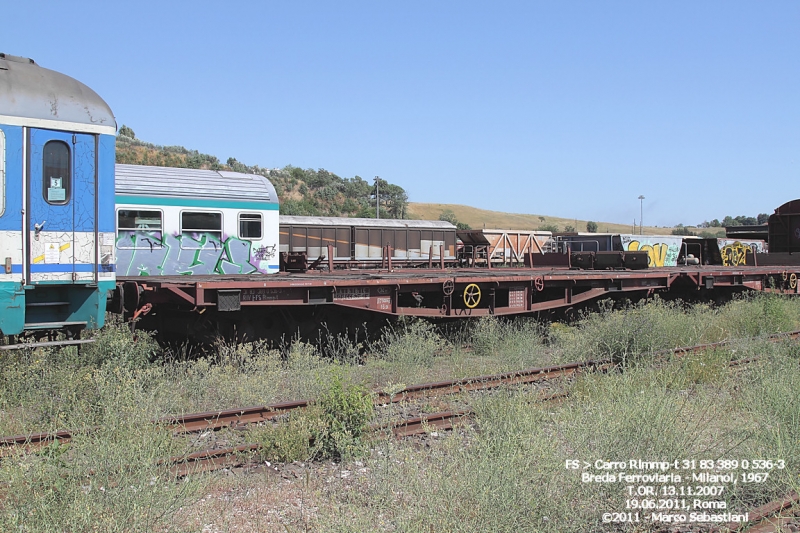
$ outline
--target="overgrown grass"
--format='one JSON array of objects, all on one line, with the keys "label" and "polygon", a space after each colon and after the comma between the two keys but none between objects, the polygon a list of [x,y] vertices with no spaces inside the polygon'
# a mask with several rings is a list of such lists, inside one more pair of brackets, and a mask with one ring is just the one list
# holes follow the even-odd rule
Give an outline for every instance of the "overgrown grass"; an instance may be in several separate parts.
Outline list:
[{"label": "overgrown grass", "polygon": [[286,423],[276,425],[254,426],[248,429],[248,441],[260,444],[259,456],[263,459],[276,462],[288,462],[327,458],[350,458],[364,451],[365,445],[363,439],[373,412],[373,399],[369,391],[361,386],[345,382],[338,370],[333,375],[328,386],[314,402],[302,412],[291,413]]},{"label": "overgrown grass", "polygon": [[[624,373],[584,375],[573,384],[571,398],[560,405],[536,403],[530,396],[518,391],[489,396],[475,404],[476,426],[448,435],[423,455],[407,444],[396,444],[370,461],[371,474],[358,490],[334,495],[336,505],[345,506],[334,526],[323,517],[319,525],[327,531],[483,531],[578,532],[602,530],[601,513],[613,510],[624,511],[627,494],[623,483],[582,482],[581,472],[602,473],[596,470],[573,470],[565,468],[567,459],[586,461],[659,461],[723,459],[785,459],[787,468],[772,473],[768,484],[729,484],[723,497],[731,510],[743,512],[798,487],[800,414],[797,348],[787,345],[760,345],[765,361],[738,374],[722,370],[718,363],[725,356],[718,353],[695,356],[694,361],[677,360],[661,368],[632,368]],[[705,363],[716,369],[708,374],[695,369]]]},{"label": "overgrown grass", "polygon": [[800,307],[796,301],[789,298],[769,294],[756,293],[744,295],[719,308],[698,304],[688,307],[680,302],[667,302],[657,299],[627,306],[622,309],[615,309],[610,301],[601,302],[599,313],[587,313],[573,328],[557,324],[550,328],[552,342],[563,360],[578,361],[593,358],[611,358],[619,362],[634,363],[652,352],[684,346],[760,336],[800,328]]},{"label": "overgrown grass", "polygon": [[[582,531],[597,524],[598,510],[619,504],[620,492],[610,487],[583,484],[563,468],[566,458],[641,459],[729,457],[785,458],[788,466],[764,485],[741,487],[729,497],[732,506],[761,502],[797,485],[800,455],[798,349],[796,344],[739,340],[714,351],[675,358],[652,369],[650,353],[667,348],[800,329],[800,303],[790,298],[756,294],[717,308],[654,301],[582,317],[575,325],[544,326],[533,321],[486,318],[470,322],[456,335],[419,320],[403,321],[372,345],[363,346],[342,336],[325,343],[327,358],[317,346],[294,340],[278,350],[265,343],[219,344],[213,355],[192,361],[163,354],[150,336],[139,332],[134,339],[126,325],[112,319],[93,344],[83,348],[26,350],[0,353],[0,435],[79,429],[73,444],[0,462],[5,498],[0,500],[0,530],[35,531],[88,531],[93,523],[103,530],[169,530],[175,510],[192,501],[203,484],[176,482],[157,460],[187,451],[165,431],[154,431],[151,421],[165,415],[272,403],[291,399],[318,398],[318,405],[284,425],[252,432],[270,460],[289,461],[325,456],[347,459],[364,453],[362,433],[372,410],[365,390],[512,370],[561,362],[613,357],[629,364],[623,374],[583,376],[572,384],[572,399],[560,406],[541,406],[520,392],[489,396],[477,404],[477,428],[455,433],[432,447],[429,455],[389,441],[372,459],[370,487],[336,496],[336,503],[354,511],[351,520],[319,524],[331,530],[462,531]],[[728,360],[760,355],[767,359],[733,375],[727,366]]]},{"label": "overgrown grass", "polygon": [[85,390],[77,390],[74,397],[62,397],[64,412],[52,406],[54,417],[51,424],[40,429],[56,429],[64,425],[76,430],[69,444],[61,445],[55,443],[37,452],[0,460],[3,497],[0,501],[0,530],[25,532],[102,531],[171,531],[171,516],[180,508],[192,502],[208,480],[189,478],[178,481],[163,460],[185,451],[166,428],[159,429],[150,422],[149,404],[142,403],[140,386],[128,371],[116,369],[83,374],[83,379],[93,382],[89,395],[77,399]]}]

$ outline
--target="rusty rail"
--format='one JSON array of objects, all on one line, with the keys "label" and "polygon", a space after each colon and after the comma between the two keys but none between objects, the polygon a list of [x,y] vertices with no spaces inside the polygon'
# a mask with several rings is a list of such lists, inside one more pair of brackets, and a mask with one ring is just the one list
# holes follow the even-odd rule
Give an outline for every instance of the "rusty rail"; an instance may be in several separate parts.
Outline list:
[{"label": "rusty rail", "polygon": [[[580,362],[548,367],[527,369],[513,372],[413,385],[393,394],[380,391],[376,393],[375,400],[378,404],[394,403],[427,396],[431,394],[450,394],[495,388],[506,385],[518,385],[571,376],[584,369],[609,370],[614,364],[610,358]],[[291,411],[307,407],[313,400],[299,400],[253,407],[196,413],[153,420],[154,424],[174,426],[176,433],[188,433],[213,430],[272,420]],[[0,458],[23,450],[32,451],[48,445],[53,442],[68,443],[76,432],[71,430],[63,430],[58,432],[0,437]],[[737,341],[730,340],[654,352],[654,355],[674,354],[683,355],[721,347]],[[771,341],[800,339],[800,330],[786,333],[773,334],[763,338]],[[730,366],[742,365],[754,361],[755,357],[730,362]]]},{"label": "rusty rail", "polygon": [[189,433],[220,429],[226,427],[233,427],[272,420],[293,410],[306,408],[312,400],[299,400],[297,401],[283,402],[269,405],[219,411],[214,411],[190,414],[174,417],[167,417],[159,419],[157,423],[179,427],[178,432]]},{"label": "rusty rail", "polygon": [[748,533],[772,533],[782,531],[780,525],[775,524],[774,520],[779,519],[781,514],[785,511],[800,503],[800,496],[797,492],[793,491],[782,497],[750,511],[749,514],[750,523],[746,526],[740,523],[733,522],[725,525],[711,528],[709,533],[719,533],[740,531]]}]

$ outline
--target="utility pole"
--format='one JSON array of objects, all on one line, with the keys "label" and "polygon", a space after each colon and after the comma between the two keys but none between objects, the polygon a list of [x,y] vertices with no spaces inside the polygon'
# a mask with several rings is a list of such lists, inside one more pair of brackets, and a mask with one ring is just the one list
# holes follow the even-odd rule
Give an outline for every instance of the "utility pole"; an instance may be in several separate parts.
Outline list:
[{"label": "utility pole", "polygon": [[642,195],[641,194],[638,198],[640,201],[640,234],[643,234],[643,200],[646,198]]},{"label": "utility pole", "polygon": [[379,176],[375,176],[376,194],[376,218],[380,220],[379,203]]}]

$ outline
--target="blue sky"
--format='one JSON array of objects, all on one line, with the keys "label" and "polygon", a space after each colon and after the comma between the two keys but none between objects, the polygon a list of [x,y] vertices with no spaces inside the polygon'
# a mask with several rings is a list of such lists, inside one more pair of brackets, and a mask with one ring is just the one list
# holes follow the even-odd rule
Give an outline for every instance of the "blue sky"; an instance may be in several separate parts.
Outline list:
[{"label": "blue sky", "polygon": [[800,2],[652,2],[375,2],[254,2],[46,2],[32,0],[4,4],[0,51],[34,58],[41,65],[73,76],[96,90],[112,107],[119,126],[126,123],[143,141],[180,146],[267,167],[325,168],[342,176],[381,177],[406,188],[411,201],[465,204],[494,210],[626,223],[639,218],[639,195],[644,195],[644,222],[648,225],[694,224],[706,219],[767,212],[800,194]]}]

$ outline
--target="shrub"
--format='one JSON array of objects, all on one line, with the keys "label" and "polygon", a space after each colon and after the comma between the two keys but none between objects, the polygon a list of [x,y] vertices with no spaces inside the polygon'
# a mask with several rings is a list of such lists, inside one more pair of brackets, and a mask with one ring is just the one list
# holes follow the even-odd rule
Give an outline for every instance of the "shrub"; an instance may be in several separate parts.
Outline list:
[{"label": "shrub", "polygon": [[323,455],[337,457],[354,455],[359,449],[362,443],[362,438],[367,429],[367,425],[373,413],[373,400],[368,390],[363,387],[351,384],[346,384],[339,372],[334,372],[330,383],[326,391],[316,400],[315,405],[318,415],[322,421],[322,430],[316,437],[316,445]]},{"label": "shrub", "polygon": [[333,371],[330,376],[330,381],[318,399],[303,411],[292,413],[287,422],[276,426],[270,425],[251,428],[249,432],[253,440],[260,445],[260,454],[262,458],[280,462],[287,462],[329,457],[350,457],[360,452],[363,448],[363,439],[373,412],[373,400],[368,390],[360,386],[345,383],[339,371]]},{"label": "shrub", "polygon": [[376,343],[370,346],[371,352],[386,361],[430,367],[433,363],[435,355],[448,344],[437,332],[435,326],[425,320],[413,319],[409,321],[402,321],[392,329],[387,329]]}]

